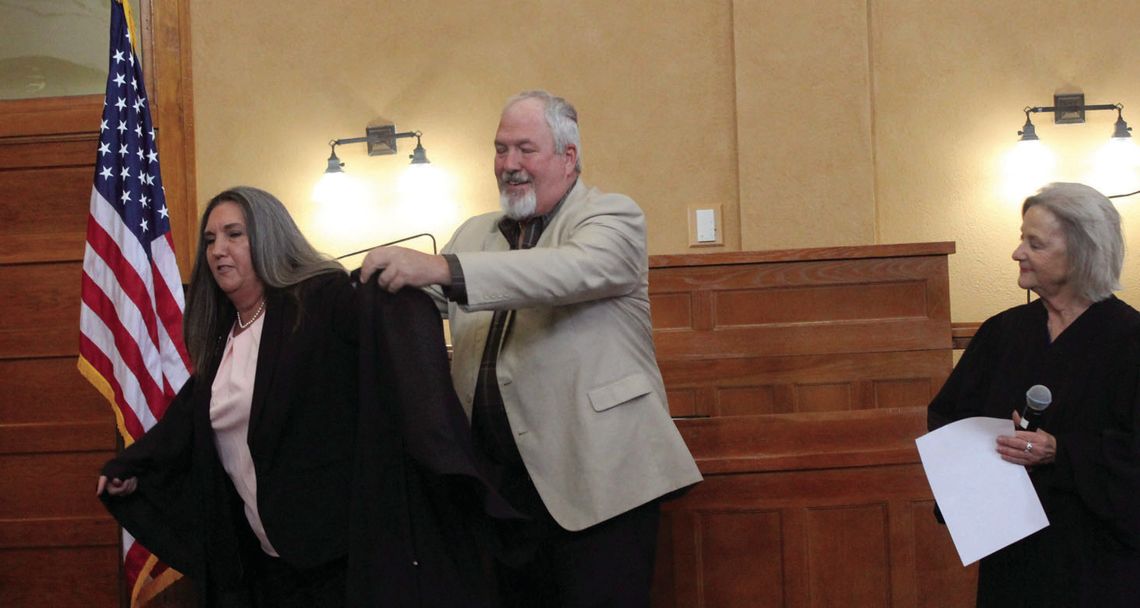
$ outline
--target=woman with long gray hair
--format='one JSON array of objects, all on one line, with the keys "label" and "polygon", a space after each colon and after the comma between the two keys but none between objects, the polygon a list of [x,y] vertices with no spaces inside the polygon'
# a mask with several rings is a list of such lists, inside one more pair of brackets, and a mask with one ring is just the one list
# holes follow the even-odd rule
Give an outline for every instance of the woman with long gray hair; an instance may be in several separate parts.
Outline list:
[{"label": "woman with long gray hair", "polygon": [[[1025,467],[1047,515],[1049,526],[980,560],[977,606],[1066,606],[1139,606],[1140,598],[1140,466],[1140,313],[1113,295],[1118,290],[1124,251],[1119,215],[1109,199],[1082,184],[1053,183],[1026,199],[1022,207],[1021,239],[1012,256],[1019,266],[1018,285],[1037,294],[1037,300],[1002,312],[983,323],[942,389],[928,407],[928,425],[930,430],[973,415],[1013,419],[1009,435],[999,437],[995,449],[1002,459]],[[1051,404],[1036,421],[1036,429],[1020,416],[1030,388],[1040,384],[1051,390]]]},{"label": "woman with long gray hair", "polygon": [[269,193],[251,187],[236,187],[218,194],[207,205],[200,226],[200,240],[188,292],[184,331],[194,372],[159,422],[144,436],[106,464],[98,481],[98,493],[122,525],[156,556],[195,580],[201,605],[304,606],[343,606],[352,450],[357,412],[357,330],[354,288],[341,265],[317,252],[303,237],[282,203]]}]

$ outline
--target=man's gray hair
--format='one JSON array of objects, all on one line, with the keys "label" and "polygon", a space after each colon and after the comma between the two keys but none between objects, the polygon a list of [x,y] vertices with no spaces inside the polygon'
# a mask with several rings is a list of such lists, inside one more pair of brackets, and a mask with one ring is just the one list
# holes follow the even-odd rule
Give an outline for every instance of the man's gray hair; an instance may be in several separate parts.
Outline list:
[{"label": "man's gray hair", "polygon": [[1077,293],[1093,302],[1097,302],[1107,298],[1115,291],[1121,289],[1119,281],[1123,263],[1124,249],[1120,215],[1110,200],[1098,191],[1084,184],[1056,182],[1046,185],[1023,202],[1022,215],[1035,206],[1040,206],[1054,214],[1061,224],[1065,235],[1070,271],[1069,281]]},{"label": "man's gray hair", "polygon": [[503,108],[508,108],[518,102],[528,99],[536,99],[543,102],[545,119],[552,133],[556,152],[560,154],[564,154],[568,145],[573,145],[577,151],[577,162],[575,168],[576,172],[581,173],[582,169],[582,153],[577,111],[572,104],[562,97],[555,96],[545,90],[531,90],[522,92],[508,99]]}]

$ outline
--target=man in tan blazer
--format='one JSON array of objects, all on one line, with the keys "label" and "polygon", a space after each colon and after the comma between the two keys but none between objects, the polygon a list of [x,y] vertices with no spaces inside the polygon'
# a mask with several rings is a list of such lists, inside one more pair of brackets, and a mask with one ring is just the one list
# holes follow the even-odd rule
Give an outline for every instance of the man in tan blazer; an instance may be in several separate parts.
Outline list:
[{"label": "man in tan blazer", "polygon": [[508,100],[495,139],[495,167],[504,211],[477,216],[462,224],[438,257],[396,247],[372,250],[362,266],[365,280],[379,270],[379,285],[394,291],[406,286],[438,286],[450,320],[454,351],[452,375],[458,396],[471,416],[476,445],[493,465],[491,476],[505,497],[534,521],[501,528],[502,549],[497,556],[497,575],[505,606],[648,606],[661,497],[702,479],[669,414],[652,341],[647,281],[648,272],[644,214],[628,196],[602,193],[582,183],[576,110],[563,99],[533,90]]}]

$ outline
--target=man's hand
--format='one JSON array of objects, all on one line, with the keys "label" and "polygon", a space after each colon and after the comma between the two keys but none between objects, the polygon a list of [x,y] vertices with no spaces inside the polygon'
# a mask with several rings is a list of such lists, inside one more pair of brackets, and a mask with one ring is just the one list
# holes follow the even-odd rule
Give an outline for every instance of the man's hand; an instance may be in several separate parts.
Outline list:
[{"label": "man's hand", "polygon": [[435,284],[440,285],[451,285],[451,274],[447,262],[442,256],[426,254],[415,250],[394,246],[374,248],[366,256],[361,267],[361,280],[366,282],[378,271],[377,282],[380,287],[394,293],[405,286],[422,287]]}]

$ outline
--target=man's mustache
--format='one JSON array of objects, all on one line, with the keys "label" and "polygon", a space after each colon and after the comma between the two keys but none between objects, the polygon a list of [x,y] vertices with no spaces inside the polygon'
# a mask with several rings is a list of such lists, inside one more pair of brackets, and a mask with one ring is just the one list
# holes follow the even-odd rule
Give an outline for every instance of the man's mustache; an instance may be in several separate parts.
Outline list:
[{"label": "man's mustache", "polygon": [[525,170],[519,169],[521,170],[509,171],[505,171],[500,174],[500,184],[504,185],[511,182],[520,183],[532,181],[529,173]]}]

